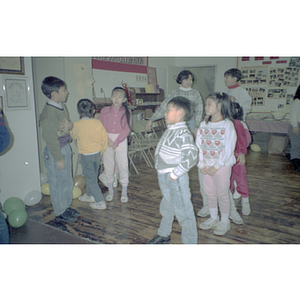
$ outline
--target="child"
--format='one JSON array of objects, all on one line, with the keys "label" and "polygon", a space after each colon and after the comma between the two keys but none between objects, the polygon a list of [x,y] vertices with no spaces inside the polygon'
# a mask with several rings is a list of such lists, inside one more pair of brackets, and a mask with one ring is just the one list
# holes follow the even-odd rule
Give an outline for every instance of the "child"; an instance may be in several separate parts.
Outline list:
[{"label": "child", "polygon": [[161,138],[156,148],[155,155],[155,167],[158,173],[158,181],[163,197],[160,206],[160,211],[162,218],[158,231],[158,235],[148,242],[148,244],[165,244],[170,243],[170,234],[172,230],[172,225],[175,215],[182,229],[181,239],[184,244],[197,244],[197,226],[191,199],[191,195],[189,187],[189,179],[188,172],[197,162],[198,150],[194,143],[194,139],[186,124],[191,115],[191,104],[189,100],[183,97],[178,96],[169,101],[165,115],[165,119],[168,127]]},{"label": "child", "polygon": [[80,213],[70,207],[72,200],[72,191],[74,184],[72,173],[72,152],[69,144],[71,140],[69,130],[61,127],[62,123],[66,120],[70,121],[68,112],[64,102],[66,102],[68,93],[67,91],[65,82],[57,77],[49,76],[44,79],[41,87],[45,96],[49,98],[40,115],[40,123],[42,127],[42,136],[46,144],[43,155],[43,160],[47,170],[48,180],[50,192],[51,202],[53,206],[55,218],[58,221],[67,222],[75,222]]},{"label": "child", "polygon": [[288,130],[288,132],[291,144],[290,157],[290,161],[294,169],[298,172],[300,172],[300,134],[299,130],[300,122],[300,86],[298,86],[297,90],[294,96],[293,101],[291,105],[290,112],[290,124]]},{"label": "child", "polygon": [[236,182],[236,191],[241,195],[242,211],[243,215],[249,215],[251,211],[249,201],[249,196],[250,192],[248,187],[246,175],[245,160],[245,156],[247,152],[247,149],[251,141],[251,136],[247,128],[246,123],[244,126],[243,117],[243,108],[237,103],[233,103],[234,125],[237,136],[237,140],[235,149],[234,153],[236,160],[236,164],[232,166],[232,171],[230,181],[230,189],[231,209],[230,218],[234,223],[242,225],[243,221],[239,215],[236,210],[234,201],[232,195],[233,192],[234,194],[235,186],[234,182]]},{"label": "child", "polygon": [[73,139],[77,140],[77,145],[84,177],[86,181],[86,187],[87,193],[79,197],[79,201],[94,202],[89,205],[94,209],[99,209],[101,210],[106,209],[106,203],[102,194],[102,192],[98,184],[98,175],[100,166],[101,154],[106,150],[108,141],[107,133],[101,122],[97,119],[93,118],[95,107],[91,100],[87,99],[81,99],[77,104],[77,108],[80,118],[80,120],[74,123],[74,126],[70,133]]},{"label": "child", "polygon": [[192,84],[194,81],[194,77],[190,70],[182,70],[178,75],[176,81],[181,86],[177,89],[173,90],[169,96],[163,101],[156,111],[151,117],[146,127],[147,131],[151,129],[152,122],[159,119],[163,118],[168,102],[175,97],[180,96],[187,98],[192,104],[192,110],[195,110],[191,120],[186,123],[191,132],[195,137],[199,126],[202,119],[203,111],[203,102],[201,97],[198,91],[191,88]]},{"label": "child", "polygon": [[115,166],[115,159],[119,169],[120,178],[119,180],[122,185],[122,191],[121,202],[124,203],[128,202],[127,189],[129,181],[128,176],[127,137],[131,130],[132,119],[131,116],[131,111],[127,106],[128,101],[125,89],[121,87],[117,87],[113,89],[111,97],[112,105],[102,109],[99,118],[107,132],[108,136],[108,146],[103,155],[103,159],[109,192],[109,193],[106,197],[106,201],[112,201],[114,196],[113,186]]},{"label": "child", "polygon": [[244,116],[243,120],[244,122],[246,117],[249,112],[250,112],[252,99],[251,98],[246,90],[239,86],[239,82],[242,78],[242,74],[240,70],[235,68],[234,68],[227,70],[224,74],[224,80],[226,88],[225,88],[224,92],[230,96],[232,101],[232,102],[236,102],[240,104],[240,106],[242,106],[244,112]]},{"label": "child", "polygon": [[[210,218],[198,225],[201,229],[206,230],[216,227],[213,234],[220,235],[224,235],[230,228],[229,216],[230,210],[229,188],[230,184],[231,167],[236,163],[234,152],[236,141],[236,135],[233,123],[232,110],[232,105],[229,96],[224,93],[212,93],[207,97],[205,106],[206,118],[200,125],[197,135],[196,143],[199,149],[199,160],[198,167],[203,175],[203,187],[207,200],[210,214]],[[218,214],[218,203],[221,211],[221,221],[219,221]]]}]

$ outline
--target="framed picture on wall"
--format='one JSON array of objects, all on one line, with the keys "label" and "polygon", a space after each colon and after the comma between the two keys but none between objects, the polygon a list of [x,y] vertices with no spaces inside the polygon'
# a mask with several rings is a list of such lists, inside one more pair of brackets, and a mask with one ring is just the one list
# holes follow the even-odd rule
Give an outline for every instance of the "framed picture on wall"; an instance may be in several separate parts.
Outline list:
[{"label": "framed picture on wall", "polygon": [[7,74],[16,74],[23,75],[25,74],[24,61],[24,57],[0,57],[0,73]]},{"label": "framed picture on wall", "polygon": [[148,80],[148,84],[155,85],[157,85],[157,81],[156,68],[151,67],[147,67],[147,74]]},{"label": "framed picture on wall", "polygon": [[29,109],[29,88],[27,82],[27,78],[25,77],[4,77],[3,83],[4,81],[3,87],[5,99],[6,109],[8,110],[12,110]]}]

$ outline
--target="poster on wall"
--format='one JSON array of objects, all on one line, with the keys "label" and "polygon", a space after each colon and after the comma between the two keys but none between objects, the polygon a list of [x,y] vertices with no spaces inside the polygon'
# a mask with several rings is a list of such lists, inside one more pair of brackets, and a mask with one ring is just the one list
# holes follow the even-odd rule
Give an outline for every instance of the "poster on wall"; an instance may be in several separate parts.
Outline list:
[{"label": "poster on wall", "polygon": [[284,111],[289,112],[291,103],[295,92],[299,84],[300,57],[273,57],[242,57],[238,58],[238,68],[241,70],[243,77],[240,82],[240,85],[247,90],[252,99],[252,112]]}]

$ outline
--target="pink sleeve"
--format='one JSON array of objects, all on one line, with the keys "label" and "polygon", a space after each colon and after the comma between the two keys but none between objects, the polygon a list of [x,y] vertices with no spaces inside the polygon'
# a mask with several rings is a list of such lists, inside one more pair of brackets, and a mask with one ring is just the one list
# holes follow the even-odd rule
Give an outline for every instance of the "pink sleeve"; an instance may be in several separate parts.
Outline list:
[{"label": "pink sleeve", "polygon": [[130,127],[128,126],[127,117],[126,119],[126,115],[125,113],[124,117],[126,121],[125,125],[123,129],[120,133],[117,139],[115,140],[114,145],[117,146],[126,139],[128,135],[129,135],[131,130],[130,128],[132,125],[132,113],[130,109],[129,108],[130,116]]}]

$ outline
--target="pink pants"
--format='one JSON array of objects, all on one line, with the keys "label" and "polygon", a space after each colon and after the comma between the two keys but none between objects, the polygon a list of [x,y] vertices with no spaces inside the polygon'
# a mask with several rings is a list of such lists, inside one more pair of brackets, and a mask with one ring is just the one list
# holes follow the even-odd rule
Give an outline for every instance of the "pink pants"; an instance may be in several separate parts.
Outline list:
[{"label": "pink pants", "polygon": [[221,213],[229,214],[230,212],[229,186],[230,184],[231,167],[221,167],[213,176],[207,175],[203,175],[203,189],[206,196],[209,208],[217,208],[219,200],[219,205]]},{"label": "pink pants", "polygon": [[240,194],[242,198],[246,198],[248,197],[250,193],[249,188],[247,182],[246,173],[246,169],[245,164],[243,165],[238,164],[240,163],[236,163],[232,168],[232,172],[230,180],[230,190],[232,194],[234,191],[234,181],[236,181],[237,185],[236,191]]},{"label": "pink pants", "polygon": [[[127,186],[129,182],[128,175],[128,160],[127,151],[128,145],[127,138],[122,142],[121,142],[115,150],[108,146],[106,150],[103,154],[103,161],[108,184],[113,183],[114,179],[115,167],[115,163],[117,163],[119,170],[120,178],[119,180],[122,185],[123,186]],[[108,137],[114,142],[117,138],[119,134],[114,134],[108,133]]]}]

